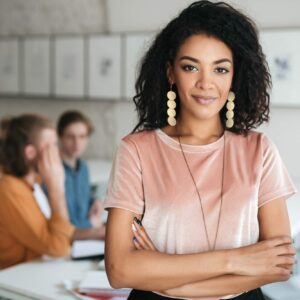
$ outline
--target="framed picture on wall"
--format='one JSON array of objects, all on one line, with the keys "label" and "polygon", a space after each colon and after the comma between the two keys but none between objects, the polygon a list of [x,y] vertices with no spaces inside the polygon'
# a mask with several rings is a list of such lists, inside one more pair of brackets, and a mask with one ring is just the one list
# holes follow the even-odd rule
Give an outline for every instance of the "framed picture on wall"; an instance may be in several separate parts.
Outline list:
[{"label": "framed picture on wall", "polygon": [[88,43],[89,62],[88,71],[88,94],[90,98],[113,99],[120,99],[121,97],[121,37],[116,35],[117,36],[90,36]]},{"label": "framed picture on wall", "polygon": [[55,96],[64,97],[73,97],[78,98],[84,96],[84,82],[85,78],[84,73],[84,37],[65,37],[63,38],[56,38],[54,42],[55,45],[54,50],[54,70],[54,92]]},{"label": "framed picture on wall", "polygon": [[50,96],[50,39],[45,37],[46,38],[28,38],[24,40],[24,52],[23,59],[24,57],[23,68],[23,91],[25,94],[36,95],[43,95]]},{"label": "framed picture on wall", "polygon": [[271,104],[282,106],[300,106],[300,98],[298,92],[300,84],[300,29],[290,30],[292,29],[285,30],[281,30],[266,30],[261,32],[260,35],[261,43],[269,65],[273,85],[271,95]]},{"label": "framed picture on wall", "polygon": [[152,40],[154,34],[136,34],[126,35],[125,40],[125,60],[124,79],[125,77],[124,83],[125,97],[130,100],[135,94],[135,84],[137,77],[140,65],[139,64],[143,56],[148,49]]},{"label": "framed picture on wall", "polygon": [[20,70],[19,63],[19,40],[10,38],[12,39],[1,39],[0,42],[0,93],[5,94],[18,94],[20,91],[20,78],[19,74]]}]

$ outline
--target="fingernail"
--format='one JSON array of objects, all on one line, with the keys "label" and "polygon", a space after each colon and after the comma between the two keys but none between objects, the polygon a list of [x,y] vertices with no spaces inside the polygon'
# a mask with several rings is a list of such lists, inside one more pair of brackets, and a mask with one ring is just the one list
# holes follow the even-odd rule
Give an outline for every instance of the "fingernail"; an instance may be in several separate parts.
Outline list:
[{"label": "fingernail", "polygon": [[137,239],[134,235],[133,240],[135,242],[137,242]]},{"label": "fingernail", "polygon": [[137,230],[134,224],[132,222],[132,230],[136,232]]},{"label": "fingernail", "polygon": [[134,221],[141,226],[142,226],[142,222],[138,219],[135,217],[134,216]]}]

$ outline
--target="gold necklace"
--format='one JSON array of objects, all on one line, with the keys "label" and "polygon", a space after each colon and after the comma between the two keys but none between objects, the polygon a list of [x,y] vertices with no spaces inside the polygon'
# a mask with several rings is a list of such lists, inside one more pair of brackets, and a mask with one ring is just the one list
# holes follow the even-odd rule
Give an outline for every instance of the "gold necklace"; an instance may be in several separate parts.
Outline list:
[{"label": "gold necklace", "polygon": [[224,179],[225,151],[225,130],[224,133],[224,139],[223,156],[222,171],[221,192],[220,199],[221,197],[219,212],[218,216],[217,227],[213,244],[213,246],[212,247],[209,238],[208,233],[204,211],[202,201],[199,190],[198,190],[194,177],[192,173],[185,154],[183,150],[180,138],[178,134],[178,139],[181,151],[182,154],[186,165],[191,177],[197,193],[199,200],[201,208],[202,215],[205,231],[207,241],[208,245],[209,251],[211,251],[215,250],[218,232],[220,223],[222,207],[223,203],[223,193]]}]

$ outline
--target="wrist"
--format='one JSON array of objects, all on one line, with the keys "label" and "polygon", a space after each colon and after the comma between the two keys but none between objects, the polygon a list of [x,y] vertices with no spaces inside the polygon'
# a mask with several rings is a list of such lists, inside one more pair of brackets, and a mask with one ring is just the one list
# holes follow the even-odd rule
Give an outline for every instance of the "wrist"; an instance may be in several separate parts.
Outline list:
[{"label": "wrist", "polygon": [[46,184],[48,193],[50,196],[50,194],[59,195],[64,195],[64,186],[63,184],[51,183],[50,184]]},{"label": "wrist", "polygon": [[239,254],[237,249],[232,249],[228,250],[225,250],[225,256],[224,254],[225,262],[225,269],[227,274],[238,274],[238,270],[236,262],[236,256],[237,258]]}]

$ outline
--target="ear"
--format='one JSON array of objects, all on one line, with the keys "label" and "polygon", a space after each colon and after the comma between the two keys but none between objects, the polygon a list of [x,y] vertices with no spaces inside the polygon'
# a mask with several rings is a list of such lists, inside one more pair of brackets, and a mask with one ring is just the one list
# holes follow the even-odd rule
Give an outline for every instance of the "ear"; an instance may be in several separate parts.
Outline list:
[{"label": "ear", "polygon": [[31,144],[27,145],[26,145],[24,150],[25,158],[28,160],[34,160],[37,156],[37,150],[35,146]]},{"label": "ear", "polygon": [[174,84],[175,82],[174,70],[173,67],[170,62],[167,65],[167,76],[169,83],[170,84]]}]

